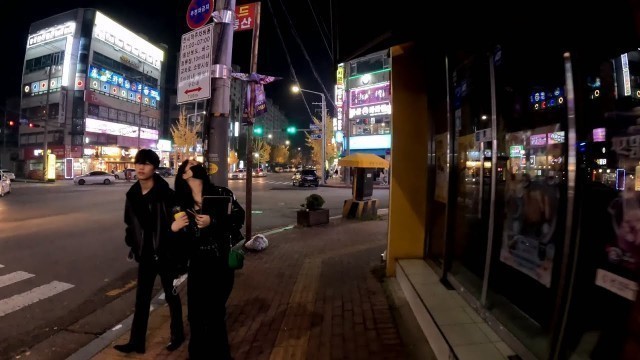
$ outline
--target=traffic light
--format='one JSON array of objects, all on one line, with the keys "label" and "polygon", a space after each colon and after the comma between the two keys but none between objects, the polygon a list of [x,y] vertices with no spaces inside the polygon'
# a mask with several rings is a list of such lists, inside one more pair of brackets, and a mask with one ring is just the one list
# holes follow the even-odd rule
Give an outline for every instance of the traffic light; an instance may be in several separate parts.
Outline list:
[{"label": "traffic light", "polygon": [[11,127],[15,125],[15,121],[11,120],[8,122],[9,127],[10,126]]},{"label": "traffic light", "polygon": [[296,133],[297,130],[295,126],[288,126],[286,129],[286,131],[287,133],[292,135]]},{"label": "traffic light", "polygon": [[253,131],[254,135],[258,136],[262,136],[263,134],[263,127],[261,126],[254,126],[254,127]]}]

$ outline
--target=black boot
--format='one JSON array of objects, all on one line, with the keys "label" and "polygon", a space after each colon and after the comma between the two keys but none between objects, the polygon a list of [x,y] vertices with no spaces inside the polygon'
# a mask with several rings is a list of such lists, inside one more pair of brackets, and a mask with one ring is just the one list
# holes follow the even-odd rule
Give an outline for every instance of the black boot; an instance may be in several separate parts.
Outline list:
[{"label": "black boot", "polygon": [[145,346],[143,345],[139,345],[135,344],[128,342],[130,343],[114,345],[113,348],[118,351],[124,353],[128,353],[135,352],[140,354],[144,354],[145,352]]},{"label": "black boot", "polygon": [[166,349],[170,352],[172,352],[179,348],[185,340],[184,335],[180,336],[172,336],[171,339],[170,343],[166,346]]}]

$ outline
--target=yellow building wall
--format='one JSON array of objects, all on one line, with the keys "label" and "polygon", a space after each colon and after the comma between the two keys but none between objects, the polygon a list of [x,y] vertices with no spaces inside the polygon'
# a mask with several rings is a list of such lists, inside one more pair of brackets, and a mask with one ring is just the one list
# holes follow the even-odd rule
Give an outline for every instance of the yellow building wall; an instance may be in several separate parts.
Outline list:
[{"label": "yellow building wall", "polygon": [[424,244],[426,221],[427,162],[428,146],[427,98],[425,88],[424,63],[418,53],[410,43],[391,48],[391,81],[392,109],[391,177],[389,215],[389,223],[386,272],[388,276],[395,276],[395,259],[422,258],[424,253]]}]

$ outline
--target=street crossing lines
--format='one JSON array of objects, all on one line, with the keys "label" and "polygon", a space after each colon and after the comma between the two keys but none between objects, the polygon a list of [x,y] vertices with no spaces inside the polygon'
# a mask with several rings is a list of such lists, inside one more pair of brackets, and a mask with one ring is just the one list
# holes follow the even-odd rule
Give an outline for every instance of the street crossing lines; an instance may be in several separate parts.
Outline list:
[{"label": "street crossing lines", "polygon": [[3,287],[17,282],[23,280],[33,277],[34,275],[22,271],[18,271],[2,276],[0,276],[0,287]]},{"label": "street crossing lines", "polygon": [[[52,281],[50,283],[33,288],[25,292],[4,299],[0,299],[0,317],[8,314],[60,293],[74,287],[74,285],[58,281]],[[36,277],[35,275],[24,271],[16,271],[14,272],[0,276],[0,288],[25,280]],[[0,264],[0,268],[4,268],[4,265]]]},{"label": "street crossing lines", "polygon": [[1,317],[10,313],[57,294],[74,287],[74,285],[57,281],[52,281],[51,283],[34,288],[24,293],[18,294],[6,299],[0,300],[0,317]]}]

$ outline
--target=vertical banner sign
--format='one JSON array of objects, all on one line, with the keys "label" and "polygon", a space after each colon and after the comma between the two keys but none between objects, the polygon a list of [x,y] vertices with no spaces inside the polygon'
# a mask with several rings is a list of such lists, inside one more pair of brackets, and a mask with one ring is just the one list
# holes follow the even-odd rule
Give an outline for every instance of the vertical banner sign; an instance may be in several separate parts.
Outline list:
[{"label": "vertical banner sign", "polygon": [[210,73],[211,63],[211,53],[213,38],[213,24],[209,24],[201,28],[185,34],[182,37],[178,78],[177,104],[196,101],[204,99],[209,99],[211,95],[211,77]]},{"label": "vertical banner sign", "polygon": [[186,15],[186,19],[188,26],[192,29],[197,29],[203,26],[208,22],[211,17],[214,8],[214,4],[213,0],[192,0],[189,5],[187,11]]},{"label": "vertical banner sign", "polygon": [[251,30],[254,28],[256,12],[256,3],[251,3],[244,5],[236,6],[235,11],[234,31],[240,31]]}]

